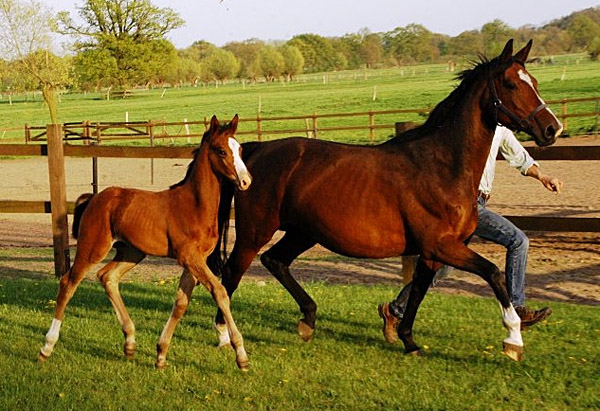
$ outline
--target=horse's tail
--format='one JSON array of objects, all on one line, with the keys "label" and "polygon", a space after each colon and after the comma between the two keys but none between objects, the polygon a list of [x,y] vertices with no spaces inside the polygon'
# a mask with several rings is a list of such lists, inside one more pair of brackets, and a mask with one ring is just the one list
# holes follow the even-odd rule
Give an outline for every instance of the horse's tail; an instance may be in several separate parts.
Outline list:
[{"label": "horse's tail", "polygon": [[87,193],[80,195],[77,199],[75,203],[73,223],[72,228],[72,234],[74,238],[78,238],[80,223],[83,214],[92,198],[95,195],[91,193]]}]

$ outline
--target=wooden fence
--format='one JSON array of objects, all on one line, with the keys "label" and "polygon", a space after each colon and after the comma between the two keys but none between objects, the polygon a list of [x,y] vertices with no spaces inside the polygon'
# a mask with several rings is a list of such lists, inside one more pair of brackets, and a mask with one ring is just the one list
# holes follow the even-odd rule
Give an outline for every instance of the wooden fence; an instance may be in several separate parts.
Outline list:
[{"label": "wooden fence", "polygon": [[[64,144],[64,133],[61,125],[50,125],[46,127],[47,144],[0,144],[0,155],[21,156],[47,156],[50,188],[50,201],[20,201],[0,200],[0,213],[51,213],[55,263],[55,271],[59,276],[69,268],[69,260],[67,214],[72,213],[73,204],[66,201],[66,190],[64,156],[87,157],[156,158],[192,158],[190,147],[132,147]],[[578,232],[600,232],[600,218],[534,217],[506,216],[523,230]],[[526,148],[537,160],[600,160],[600,146],[551,146],[546,148],[534,147]]]},{"label": "wooden fence", "polygon": [[[260,114],[252,118],[241,118],[240,123],[256,123],[255,129],[238,131],[237,135],[255,135],[259,141],[266,135],[282,135],[302,134],[316,139],[321,133],[335,131],[368,130],[369,139],[374,140],[376,130],[383,129],[393,132],[396,122],[382,123],[376,123],[377,117],[405,114],[427,115],[432,108],[407,109],[320,114],[315,113],[303,115],[262,117]],[[106,140],[124,140],[147,139],[153,146],[156,139],[170,139],[200,137],[208,127],[211,120],[207,117],[200,121],[164,122],[147,121],[139,122],[92,122],[88,121],[63,124],[64,140],[76,140],[93,141],[97,144]],[[595,118],[595,131],[599,132],[600,104],[600,97],[590,97],[555,100],[548,100],[547,104],[560,105],[560,111],[557,115],[563,124],[564,130],[568,131],[569,119],[574,118]],[[346,125],[325,127],[319,126],[320,119],[360,117],[365,118],[365,123],[361,125]],[[46,127],[25,125],[25,143],[43,141],[46,137]],[[266,129],[265,124],[282,121],[299,121],[305,125],[300,128]],[[573,113],[568,112],[569,103],[595,102],[595,110]],[[193,133],[192,128],[198,131]]]}]

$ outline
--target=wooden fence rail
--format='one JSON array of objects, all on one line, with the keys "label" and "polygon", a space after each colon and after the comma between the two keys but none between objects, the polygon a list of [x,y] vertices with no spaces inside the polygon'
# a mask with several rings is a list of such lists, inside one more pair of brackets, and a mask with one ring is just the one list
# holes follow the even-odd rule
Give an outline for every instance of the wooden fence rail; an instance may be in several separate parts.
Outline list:
[{"label": "wooden fence rail", "polygon": [[[87,145],[74,145],[63,142],[64,133],[60,125],[48,125],[46,131],[49,144],[0,144],[0,155],[21,156],[47,156],[49,168],[50,201],[22,201],[0,200],[0,213],[51,213],[55,259],[55,270],[58,275],[62,275],[69,265],[67,214],[73,212],[73,202],[66,202],[66,187],[64,171],[64,157],[83,157],[158,158],[192,158],[191,148],[187,147],[134,147]],[[582,232],[600,232],[600,218],[582,218],[523,216],[506,216],[523,230]],[[525,148],[538,160],[571,160],[576,161],[585,160],[600,161],[600,146],[551,146],[542,148],[538,147],[529,147]]]},{"label": "wooden fence rail", "polygon": [[[375,140],[375,131],[381,129],[394,130],[395,123],[376,123],[377,117],[401,114],[416,114],[425,115],[429,113],[432,108],[417,108],[411,109],[368,111],[345,113],[336,113],[312,114],[289,116],[274,116],[262,117],[259,113],[256,117],[239,119],[243,123],[256,123],[256,128],[252,130],[239,130],[237,135],[255,135],[260,141],[265,135],[300,134],[315,138],[322,132],[360,130],[368,130],[370,140]],[[93,122],[87,121],[63,124],[64,140],[80,140],[89,141],[94,140],[98,143],[104,140],[124,140],[149,139],[152,146],[155,139],[168,139],[200,137],[210,124],[209,118],[198,121],[166,122],[145,121],[137,122]],[[560,105],[560,110],[557,114],[567,131],[569,118],[596,117],[595,128],[598,133],[600,113],[600,96],[598,97],[575,98],[546,101],[551,105]],[[347,125],[323,127],[318,125],[320,119],[363,117],[367,120],[364,125]],[[44,141],[46,137],[46,127],[25,125],[25,143]],[[289,128],[265,129],[265,123],[273,122],[290,121],[304,121],[304,128]],[[583,102],[596,102],[594,111],[568,113],[568,105]],[[189,131],[191,126],[195,127],[199,130],[195,132]]]}]

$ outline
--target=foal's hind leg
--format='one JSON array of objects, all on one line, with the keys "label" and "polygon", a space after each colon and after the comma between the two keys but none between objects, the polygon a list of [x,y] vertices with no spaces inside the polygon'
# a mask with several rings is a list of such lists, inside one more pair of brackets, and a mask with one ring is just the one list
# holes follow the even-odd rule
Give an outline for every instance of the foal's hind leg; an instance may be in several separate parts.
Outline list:
[{"label": "foal's hind leg", "polygon": [[297,281],[290,274],[289,267],[293,261],[301,254],[315,245],[316,242],[296,232],[288,231],[283,238],[261,256],[261,262],[271,273],[286,289],[292,296],[298,304],[304,316],[298,323],[298,331],[301,337],[304,341],[308,341],[312,338],[315,326],[317,306],[315,302]]},{"label": "foal's hind leg", "polygon": [[176,300],[173,307],[171,315],[164,327],[157,344],[157,355],[156,368],[161,369],[165,368],[167,364],[166,359],[167,354],[175,328],[187,309],[193,291],[196,285],[196,280],[189,270],[185,269],[184,270],[180,279],[179,288],[177,292]]},{"label": "foal's hind leg", "polygon": [[39,359],[44,362],[52,353],[55,345],[59,338],[60,330],[66,307],[84,276],[92,267],[103,259],[108,254],[111,245],[109,241],[103,244],[91,246],[87,245],[79,244],[74,262],[71,268],[61,277],[53,319],[51,326],[45,337],[45,343],[41,350]]},{"label": "foal's hind leg", "polygon": [[112,261],[105,266],[98,272],[97,277],[101,281],[110,300],[114,308],[125,338],[124,353],[128,359],[132,359],[135,351],[135,327],[128,313],[119,291],[119,282],[123,275],[145,258],[144,253],[132,247],[118,244],[116,254]]}]

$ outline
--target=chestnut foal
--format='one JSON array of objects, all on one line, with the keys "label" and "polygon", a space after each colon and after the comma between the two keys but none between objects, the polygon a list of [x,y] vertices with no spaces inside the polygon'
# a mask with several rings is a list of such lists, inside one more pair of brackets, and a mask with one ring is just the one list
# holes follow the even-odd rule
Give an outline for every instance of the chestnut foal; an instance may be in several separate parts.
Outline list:
[{"label": "chestnut foal", "polygon": [[124,274],[149,255],[174,258],[184,268],[172,313],[158,341],[156,368],[166,367],[166,356],[175,327],[187,308],[192,290],[197,283],[203,284],[212,295],[219,308],[224,314],[238,366],[244,371],[249,367],[242,337],[235,324],[230,309],[229,298],[225,289],[206,264],[207,257],[214,249],[218,239],[217,220],[222,180],[226,179],[234,183],[241,190],[247,190],[251,183],[251,177],[241,157],[241,147],[234,137],[238,122],[237,114],[229,124],[221,126],[214,115],[205,133],[183,180],[169,189],[159,192],[113,187],[108,188],[95,196],[83,195],[78,200],[73,227],[74,236],[78,237],[77,251],[73,265],[61,278],[53,320],[40,353],[40,359],[45,360],[50,356],[57,341],[66,306],[86,273],[105,258],[114,244],[116,249],[116,256],[98,272],[97,276],[102,283],[115,310],[125,337],[124,353],[130,359],[135,350],[135,329],[119,292],[118,284]]}]

